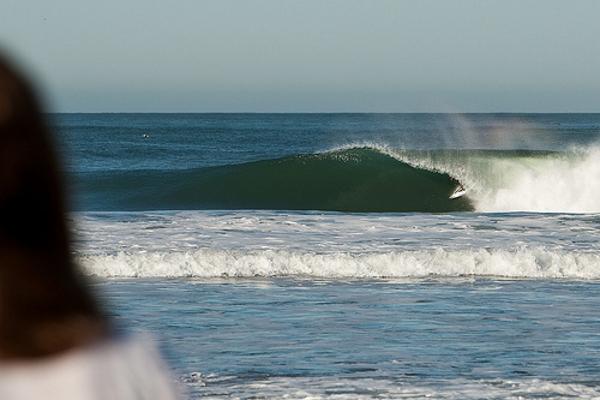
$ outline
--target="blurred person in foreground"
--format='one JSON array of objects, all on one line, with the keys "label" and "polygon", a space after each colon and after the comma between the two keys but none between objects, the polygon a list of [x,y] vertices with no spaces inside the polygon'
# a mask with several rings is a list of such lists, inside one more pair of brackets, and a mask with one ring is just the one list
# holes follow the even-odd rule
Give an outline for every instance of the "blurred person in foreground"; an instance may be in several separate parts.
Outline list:
[{"label": "blurred person in foreground", "polygon": [[61,178],[50,136],[33,91],[25,79],[0,55],[0,399],[167,399],[177,398],[174,385],[156,350],[149,341],[139,337],[116,334],[109,320],[90,292],[72,259]]}]

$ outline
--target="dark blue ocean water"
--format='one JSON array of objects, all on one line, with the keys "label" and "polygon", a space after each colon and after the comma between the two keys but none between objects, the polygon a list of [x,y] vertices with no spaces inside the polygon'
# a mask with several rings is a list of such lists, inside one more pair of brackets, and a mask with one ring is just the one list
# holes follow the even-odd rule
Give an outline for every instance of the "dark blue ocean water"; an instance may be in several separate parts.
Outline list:
[{"label": "dark blue ocean water", "polygon": [[[53,125],[58,128],[59,138],[67,156],[69,170],[78,172],[139,169],[184,169],[276,158],[288,155],[313,153],[352,144],[369,143],[409,149],[507,149],[562,150],[571,145],[587,145],[598,140],[600,133],[600,114],[309,114],[55,114],[50,116]],[[144,140],[143,134],[151,136]]]},{"label": "dark blue ocean water", "polygon": [[[600,114],[474,114],[63,114],[51,116],[70,183],[77,258],[117,318],[130,330],[146,330],[156,335],[178,378],[194,398],[452,398],[600,398],[600,352],[598,283],[600,278]],[[448,198],[459,182],[467,192],[458,202]]]}]

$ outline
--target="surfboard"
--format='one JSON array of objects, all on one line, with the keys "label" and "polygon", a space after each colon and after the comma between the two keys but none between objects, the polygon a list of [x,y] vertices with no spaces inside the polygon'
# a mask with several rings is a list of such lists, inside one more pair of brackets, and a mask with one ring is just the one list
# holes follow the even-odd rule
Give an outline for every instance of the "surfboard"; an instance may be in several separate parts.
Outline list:
[{"label": "surfboard", "polygon": [[459,185],[453,192],[450,196],[449,199],[455,199],[461,197],[466,194],[466,189],[461,185]]}]

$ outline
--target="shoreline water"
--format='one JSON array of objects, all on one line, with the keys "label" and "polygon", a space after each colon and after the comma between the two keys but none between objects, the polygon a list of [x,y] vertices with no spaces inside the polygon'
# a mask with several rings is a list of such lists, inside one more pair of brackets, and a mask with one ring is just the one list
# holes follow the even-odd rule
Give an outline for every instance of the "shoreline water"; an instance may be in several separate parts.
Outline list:
[{"label": "shoreline water", "polygon": [[495,280],[406,282],[394,283],[375,281],[332,282],[302,281],[285,279],[203,282],[188,280],[141,280],[97,282],[94,286],[114,308],[117,320],[124,319],[158,336],[169,361],[175,368],[177,379],[187,387],[192,398],[208,397],[213,398],[247,397],[276,398],[286,395],[292,398],[311,396],[318,398],[419,398],[427,394],[435,398],[463,398],[535,396],[550,398],[568,397],[591,398],[600,391],[596,355],[600,350],[600,340],[595,332],[600,320],[593,311],[600,305],[598,282],[533,281],[499,281]]}]

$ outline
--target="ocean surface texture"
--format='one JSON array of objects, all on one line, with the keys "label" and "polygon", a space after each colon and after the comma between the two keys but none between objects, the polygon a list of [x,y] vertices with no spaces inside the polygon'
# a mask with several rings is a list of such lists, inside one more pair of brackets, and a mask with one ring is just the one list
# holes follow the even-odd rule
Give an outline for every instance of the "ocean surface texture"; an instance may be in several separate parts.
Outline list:
[{"label": "ocean surface texture", "polygon": [[[600,398],[600,114],[493,115],[413,114],[62,114],[51,116],[71,186],[71,217],[76,237],[76,257],[118,319],[131,329],[149,331],[157,337],[176,375],[193,398],[387,399],[406,398],[478,399]],[[461,186],[467,193],[460,198],[448,198]]]}]

